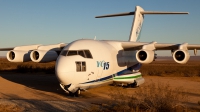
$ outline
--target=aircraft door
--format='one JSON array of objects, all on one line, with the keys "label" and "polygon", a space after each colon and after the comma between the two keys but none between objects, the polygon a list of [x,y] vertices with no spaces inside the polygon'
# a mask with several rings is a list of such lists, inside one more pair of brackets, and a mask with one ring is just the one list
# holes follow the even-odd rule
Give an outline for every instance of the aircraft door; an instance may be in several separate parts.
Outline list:
[{"label": "aircraft door", "polygon": [[103,70],[100,68],[98,68],[98,73],[96,79],[97,80],[99,80],[101,77],[103,73]]},{"label": "aircraft door", "polygon": [[87,76],[88,80],[87,78],[88,81],[96,80],[96,76],[98,73],[98,71],[94,62],[94,60],[88,59],[86,62],[86,70],[87,74],[86,72]]}]

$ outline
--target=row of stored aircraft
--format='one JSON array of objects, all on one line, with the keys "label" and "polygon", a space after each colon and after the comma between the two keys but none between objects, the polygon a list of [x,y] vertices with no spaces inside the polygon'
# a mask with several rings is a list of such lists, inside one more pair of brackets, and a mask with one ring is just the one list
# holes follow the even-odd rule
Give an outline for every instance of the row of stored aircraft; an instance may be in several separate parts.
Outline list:
[{"label": "row of stored aircraft", "polygon": [[65,91],[73,95],[79,95],[81,90],[85,90],[99,86],[105,84],[114,83],[131,85],[131,87],[138,86],[144,83],[144,79],[139,71],[142,64],[148,64],[153,62],[156,58],[155,50],[171,50],[174,61],[181,64],[185,64],[189,60],[190,56],[187,50],[194,50],[195,56],[200,48],[200,45],[190,44],[186,43],[178,44],[163,43],[151,42],[138,42],[145,14],[188,14],[188,12],[166,12],[144,11],[144,9],[137,5],[134,12],[121,13],[108,15],[98,16],[96,18],[112,17],[117,16],[123,16],[134,15],[130,36],[128,41],[105,40],[85,39],[79,39],[67,44],[63,43],[52,45],[35,45],[19,46],[11,48],[0,48],[0,51],[7,51],[7,59],[11,62],[25,62],[30,61],[37,62],[41,63],[46,62],[56,61],[55,69],[57,77],[60,83],[61,88]]}]

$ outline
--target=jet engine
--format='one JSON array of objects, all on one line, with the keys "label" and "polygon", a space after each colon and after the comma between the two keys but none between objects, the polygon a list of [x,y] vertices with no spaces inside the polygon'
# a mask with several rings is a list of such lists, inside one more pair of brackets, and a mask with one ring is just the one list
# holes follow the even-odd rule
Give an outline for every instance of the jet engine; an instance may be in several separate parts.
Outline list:
[{"label": "jet engine", "polygon": [[136,56],[137,61],[141,63],[147,64],[152,62],[152,60],[153,62],[155,58],[155,54],[154,51],[150,50],[143,50],[145,49],[137,51]]},{"label": "jet engine", "polygon": [[189,51],[183,50],[176,50],[173,54],[173,58],[175,61],[176,62],[180,64],[184,64],[187,63],[188,59],[189,61],[190,56],[188,52]]},{"label": "jet engine", "polygon": [[12,50],[8,52],[7,53],[7,59],[11,62],[24,62],[31,61],[30,56],[30,52],[29,51],[17,50]]},{"label": "jet engine", "polygon": [[30,57],[33,62],[40,62],[40,63],[44,62],[48,62],[55,61],[57,59],[58,55],[56,51],[54,51],[48,50],[50,51],[44,50],[35,50],[31,52]]}]

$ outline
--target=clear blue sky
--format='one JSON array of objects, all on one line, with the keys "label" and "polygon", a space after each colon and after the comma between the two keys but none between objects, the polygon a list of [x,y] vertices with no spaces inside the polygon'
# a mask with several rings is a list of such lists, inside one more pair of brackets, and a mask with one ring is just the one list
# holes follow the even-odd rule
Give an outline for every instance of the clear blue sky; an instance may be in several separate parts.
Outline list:
[{"label": "clear blue sky", "polygon": [[[95,35],[99,40],[103,39],[114,40],[128,40],[133,18],[133,16],[110,18],[96,19],[93,17],[100,15],[117,13],[124,12],[134,11],[136,4],[144,8],[144,10],[159,11],[187,11],[191,14],[187,15],[146,15],[143,25],[141,37],[140,42],[148,42],[155,41],[164,43],[182,43],[187,42],[190,44],[200,44],[200,0],[130,0],[62,0],[0,0],[0,47],[12,47],[21,45],[38,44],[45,44],[43,45],[60,43],[61,42],[68,43],[74,40],[84,38],[88,38],[92,39]],[[0,56],[7,54],[4,52],[0,52]],[[161,55],[165,54],[167,53],[161,53]],[[167,54],[170,55],[170,52]]]}]

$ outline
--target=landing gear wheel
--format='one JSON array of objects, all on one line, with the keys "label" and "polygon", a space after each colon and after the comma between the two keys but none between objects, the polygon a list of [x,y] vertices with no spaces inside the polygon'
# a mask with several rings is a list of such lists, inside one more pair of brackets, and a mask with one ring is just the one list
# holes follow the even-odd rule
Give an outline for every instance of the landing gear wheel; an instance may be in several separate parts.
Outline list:
[{"label": "landing gear wheel", "polygon": [[135,81],[127,86],[129,86],[129,87],[133,88],[137,87],[137,82]]},{"label": "landing gear wheel", "polygon": [[69,95],[73,97],[74,97],[74,93],[70,92],[69,91]]},{"label": "landing gear wheel", "polygon": [[80,89],[79,89],[73,94],[77,97],[81,94],[81,93]]},{"label": "landing gear wheel", "polygon": [[78,89],[75,93],[69,92],[69,95],[73,97],[78,97],[81,93],[80,89]]}]

